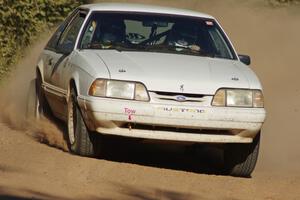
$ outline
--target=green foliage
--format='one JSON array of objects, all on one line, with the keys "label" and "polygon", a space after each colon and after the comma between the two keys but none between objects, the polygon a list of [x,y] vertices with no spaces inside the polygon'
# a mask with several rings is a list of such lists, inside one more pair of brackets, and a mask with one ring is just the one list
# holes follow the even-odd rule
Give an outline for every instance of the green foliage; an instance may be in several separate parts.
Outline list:
[{"label": "green foliage", "polygon": [[0,77],[4,74],[9,71],[11,65],[15,62],[21,51],[20,50],[28,45],[36,35],[40,31],[48,27],[50,27],[63,20],[75,7],[84,2],[84,0],[14,0],[0,0]]}]

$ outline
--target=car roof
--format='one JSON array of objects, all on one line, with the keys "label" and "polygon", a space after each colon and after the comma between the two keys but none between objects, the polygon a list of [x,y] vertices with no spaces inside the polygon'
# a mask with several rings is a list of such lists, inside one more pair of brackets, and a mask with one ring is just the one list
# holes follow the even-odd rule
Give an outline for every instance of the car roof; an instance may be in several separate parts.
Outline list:
[{"label": "car roof", "polygon": [[98,3],[96,4],[88,4],[80,6],[80,8],[83,8],[88,9],[91,11],[110,11],[131,12],[152,13],[161,14],[178,15],[196,17],[213,19],[215,18],[211,16],[203,13],[190,10],[174,8],[170,7],[157,6],[144,4],[123,3]]}]

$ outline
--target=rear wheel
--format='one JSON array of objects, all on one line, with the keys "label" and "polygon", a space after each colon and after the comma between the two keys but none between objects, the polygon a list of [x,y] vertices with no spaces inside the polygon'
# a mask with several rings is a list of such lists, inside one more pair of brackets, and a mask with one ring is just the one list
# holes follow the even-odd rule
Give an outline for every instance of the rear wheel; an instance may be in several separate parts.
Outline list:
[{"label": "rear wheel", "polygon": [[75,88],[73,87],[70,92],[68,104],[68,131],[69,145],[72,152],[79,155],[83,156],[92,157],[96,156],[99,152],[97,147],[99,146],[99,141],[97,141],[96,137],[93,133],[88,130],[86,126],[77,103],[77,96]]},{"label": "rear wheel", "polygon": [[26,117],[28,118],[32,118],[30,119],[36,118],[37,114],[38,116],[37,109],[37,101],[36,84],[36,79],[34,79],[30,81],[29,89],[27,95],[27,100]]},{"label": "rear wheel", "polygon": [[260,133],[258,133],[255,138],[254,138],[252,143],[248,144],[230,144],[225,148],[224,153],[225,173],[231,175],[231,176],[246,177],[250,177],[250,176],[254,169],[256,165],[257,160],[259,153]]},{"label": "rear wheel", "polygon": [[34,79],[30,82],[27,100],[27,106],[26,115],[28,118],[32,118],[39,119],[43,117],[50,117],[51,115],[51,110],[47,101],[46,100],[44,93],[42,89],[42,81],[40,75],[38,74],[36,79]]}]

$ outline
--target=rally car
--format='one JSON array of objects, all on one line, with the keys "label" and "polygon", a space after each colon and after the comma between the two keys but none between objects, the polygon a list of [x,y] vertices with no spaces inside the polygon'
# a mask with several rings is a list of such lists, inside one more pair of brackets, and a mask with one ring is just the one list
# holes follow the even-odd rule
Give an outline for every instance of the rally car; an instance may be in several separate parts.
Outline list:
[{"label": "rally car", "polygon": [[247,65],[250,65],[250,56],[237,54],[231,42],[216,19],[210,15],[188,10],[137,4],[100,3],[80,6],[59,26],[41,54],[36,67],[36,78],[32,83],[31,89],[34,100],[31,104],[31,111],[37,119],[49,113],[64,121],[68,127],[68,142],[72,152],[85,156],[94,156],[100,144],[93,136],[97,134],[154,140],[173,141],[186,143],[209,144],[220,144],[224,149],[224,172],[236,176],[249,176],[254,169],[258,155],[261,129],[266,116],[263,97],[262,87],[256,75]]}]

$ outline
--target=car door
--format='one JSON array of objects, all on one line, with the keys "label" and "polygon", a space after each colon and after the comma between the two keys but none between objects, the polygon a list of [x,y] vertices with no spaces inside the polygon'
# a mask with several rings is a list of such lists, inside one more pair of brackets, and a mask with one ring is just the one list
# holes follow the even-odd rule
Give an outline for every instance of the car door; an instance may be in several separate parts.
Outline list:
[{"label": "car door", "polygon": [[64,80],[63,79],[63,72],[68,63],[68,61],[71,55],[73,50],[80,30],[85,19],[86,15],[85,11],[79,11],[70,23],[62,34],[58,42],[57,48],[56,49],[56,53],[59,54],[59,58],[56,63],[53,67],[50,76],[50,81],[52,85],[58,87],[58,89],[66,90],[63,87]]},{"label": "car door", "polygon": [[50,84],[50,79],[53,68],[55,64],[62,55],[60,54],[62,53],[57,53],[57,45],[60,38],[62,34],[68,25],[74,17],[78,12],[78,10],[74,10],[71,15],[69,15],[65,21],[60,25],[47,44],[42,54],[42,58],[44,63],[44,75],[43,73],[44,81],[49,84]]},{"label": "car door", "polygon": [[87,13],[80,11],[74,14],[74,15],[70,21],[66,26],[63,31],[60,35],[56,46],[55,51],[48,51],[48,57],[46,62],[44,82],[45,82],[46,97],[55,116],[64,120],[67,112],[66,107],[66,102],[65,97],[67,92],[62,86],[62,74],[64,69],[68,63],[69,56],[70,56],[73,50],[81,27],[83,23]]}]

